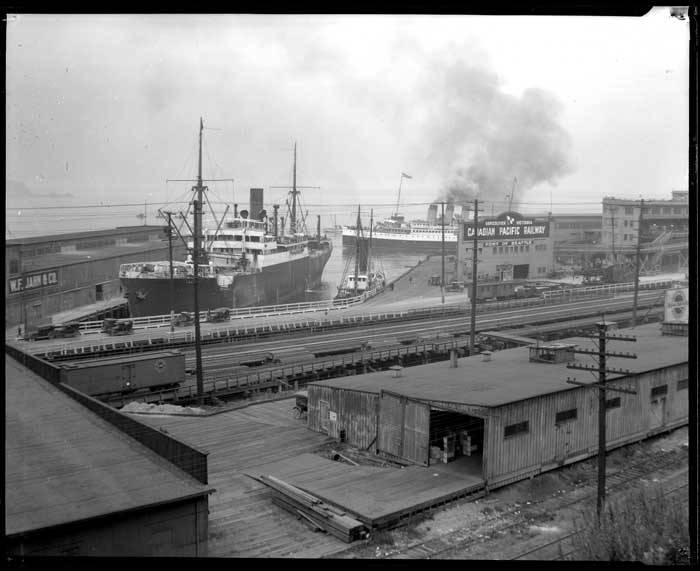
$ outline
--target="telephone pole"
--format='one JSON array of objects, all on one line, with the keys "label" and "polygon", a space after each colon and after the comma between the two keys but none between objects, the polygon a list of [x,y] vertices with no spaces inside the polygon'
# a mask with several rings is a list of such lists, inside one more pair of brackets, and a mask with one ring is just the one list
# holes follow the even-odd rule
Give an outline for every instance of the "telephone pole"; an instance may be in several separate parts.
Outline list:
[{"label": "telephone pole", "polygon": [[171,306],[170,315],[170,331],[174,333],[174,277],[173,260],[172,239],[173,231],[172,216],[174,213],[170,211],[162,211],[162,214],[167,215],[168,221],[169,266],[170,282],[170,308]]},{"label": "telephone pole", "polygon": [[631,370],[608,367],[606,361],[607,357],[629,358],[636,359],[637,355],[630,353],[607,352],[606,347],[607,340],[636,342],[636,337],[617,335],[607,335],[607,329],[615,323],[603,321],[597,323],[598,335],[590,337],[598,340],[598,350],[574,349],[574,353],[593,355],[598,356],[598,367],[572,363],[567,364],[567,369],[577,369],[598,372],[598,382],[592,385],[567,378],[567,383],[583,386],[591,386],[598,389],[598,473],[597,510],[598,518],[601,515],[605,500],[605,489],[606,447],[607,440],[606,433],[606,391],[617,392],[628,394],[636,394],[636,391],[606,386],[606,373],[629,374]]},{"label": "telephone pole", "polygon": [[638,221],[637,238],[635,268],[634,297],[633,295],[633,311],[632,326],[636,328],[637,322],[637,315],[638,297],[640,273],[642,228],[643,216],[644,200],[640,199],[640,209]]},{"label": "telephone pole", "polygon": [[470,350],[470,355],[474,355],[476,332],[476,311],[477,289],[477,281],[478,227],[478,214],[479,212],[478,199],[474,199],[474,209],[473,230],[474,228],[473,243],[472,272],[471,305]]},{"label": "telephone pole", "polygon": [[615,218],[614,213],[611,209],[611,216],[612,238],[612,262],[613,266],[614,266],[616,262],[615,243]]}]

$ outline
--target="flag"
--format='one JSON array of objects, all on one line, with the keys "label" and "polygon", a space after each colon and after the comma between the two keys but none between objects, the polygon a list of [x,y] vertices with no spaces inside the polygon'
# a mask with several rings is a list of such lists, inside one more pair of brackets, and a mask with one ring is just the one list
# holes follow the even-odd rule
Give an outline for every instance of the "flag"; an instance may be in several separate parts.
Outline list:
[{"label": "flag", "polygon": [[403,178],[412,179],[412,176],[409,175],[402,172],[401,175]]}]

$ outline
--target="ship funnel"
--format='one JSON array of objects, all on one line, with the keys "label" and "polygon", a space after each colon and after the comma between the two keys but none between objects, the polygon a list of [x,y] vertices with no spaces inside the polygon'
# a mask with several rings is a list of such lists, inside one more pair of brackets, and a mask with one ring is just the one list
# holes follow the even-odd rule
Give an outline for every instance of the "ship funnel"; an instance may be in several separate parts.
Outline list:
[{"label": "ship funnel", "polygon": [[233,215],[235,219],[236,218],[238,217],[238,204],[234,204],[234,211]]},{"label": "ship funnel", "polygon": [[431,204],[428,209],[428,224],[433,225],[437,224],[437,215],[438,205],[436,204]]},{"label": "ship funnel", "polygon": [[250,188],[250,213],[251,219],[261,220],[260,214],[263,209],[263,193],[265,191],[261,188]]},{"label": "ship funnel", "polygon": [[454,204],[452,203],[447,203],[445,206],[445,217],[443,223],[447,225],[451,224],[453,220],[454,210]]},{"label": "ship funnel", "polygon": [[241,210],[240,213],[239,212],[241,218],[246,219],[248,218],[248,211],[244,209],[245,210]]}]

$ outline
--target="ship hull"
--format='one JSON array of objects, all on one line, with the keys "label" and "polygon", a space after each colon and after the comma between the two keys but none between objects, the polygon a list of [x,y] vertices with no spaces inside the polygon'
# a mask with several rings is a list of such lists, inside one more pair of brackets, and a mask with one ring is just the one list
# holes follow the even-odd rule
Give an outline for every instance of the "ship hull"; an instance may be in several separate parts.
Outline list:
[{"label": "ship hull", "polygon": [[[331,254],[332,248],[325,248],[313,252],[307,257],[268,267],[259,272],[237,275],[229,287],[219,287],[216,278],[203,278],[199,280],[198,294],[200,311],[225,307],[230,308],[239,308],[290,303],[304,300],[306,289],[319,287],[325,266]],[[142,278],[121,278],[122,286],[128,301],[131,317],[138,317],[169,314],[171,309],[177,312],[194,311],[194,282],[192,278],[172,280],[173,300],[171,305],[171,280],[167,278],[146,279]]]},{"label": "ship hull", "polygon": [[[419,240],[391,238],[392,239],[379,238],[372,236],[372,250],[377,251],[403,253],[441,254],[442,250],[442,240]],[[445,239],[445,252],[448,254],[456,254],[457,248],[457,241],[449,241]],[[343,234],[342,241],[343,246],[355,246],[357,238],[353,235]],[[360,239],[367,240],[367,237]]]}]

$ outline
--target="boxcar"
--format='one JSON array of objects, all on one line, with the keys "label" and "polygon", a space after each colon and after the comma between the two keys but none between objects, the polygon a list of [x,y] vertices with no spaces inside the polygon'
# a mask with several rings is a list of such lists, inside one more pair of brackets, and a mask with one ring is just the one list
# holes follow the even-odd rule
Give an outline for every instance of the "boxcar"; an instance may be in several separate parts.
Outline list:
[{"label": "boxcar", "polygon": [[185,379],[185,357],[182,352],[168,351],[151,352],[144,354],[119,356],[100,359],[93,359],[61,364],[61,381],[90,396],[96,396],[119,393],[128,393],[143,389],[157,390],[179,386]]}]

